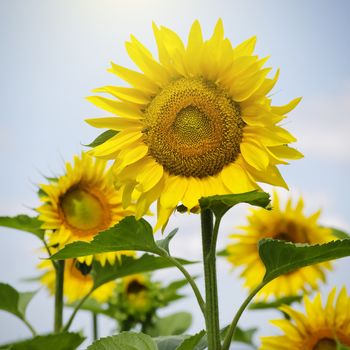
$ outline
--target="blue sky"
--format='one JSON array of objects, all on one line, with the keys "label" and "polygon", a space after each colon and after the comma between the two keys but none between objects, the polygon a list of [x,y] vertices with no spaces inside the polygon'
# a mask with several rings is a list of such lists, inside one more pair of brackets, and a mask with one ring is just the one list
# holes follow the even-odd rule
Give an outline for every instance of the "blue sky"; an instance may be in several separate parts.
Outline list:
[{"label": "blue sky", "polygon": [[[155,52],[151,26],[152,21],[170,27],[186,39],[190,25],[196,19],[200,19],[206,38],[210,35],[218,18],[223,18],[226,35],[235,45],[253,35],[258,36],[257,53],[262,56],[270,55],[268,66],[281,69],[280,79],[274,90],[273,101],[276,105],[285,103],[297,96],[304,96],[301,104],[290,115],[284,126],[299,138],[296,147],[305,154],[305,159],[280,168],[294,195],[303,194],[308,213],[323,207],[322,223],[339,227],[350,231],[349,204],[350,184],[348,178],[350,171],[350,70],[349,23],[350,1],[303,1],[253,0],[238,1],[134,0],[77,0],[73,1],[5,0],[0,2],[0,36],[2,51],[0,58],[0,94],[2,107],[0,133],[1,180],[0,215],[14,215],[18,213],[32,213],[31,209],[39,204],[35,194],[35,184],[43,181],[43,175],[58,174],[62,172],[64,160],[69,160],[97,135],[97,131],[83,122],[84,118],[104,115],[85,100],[93,88],[118,83],[114,76],[106,72],[111,60],[132,67],[124,49],[124,43],[132,33]],[[0,229],[0,281],[10,283],[23,290],[34,288],[20,280],[27,276],[36,275],[35,267],[38,262],[38,243],[35,238],[15,231]],[[195,216],[177,216],[170,221],[169,229],[180,225],[181,229],[173,248],[177,255],[200,257],[199,218]],[[222,325],[228,323],[235,308],[244,295],[236,272],[231,273],[229,264],[219,262],[219,279],[221,295]],[[41,290],[29,310],[29,317],[40,331],[49,331],[52,318],[52,300]],[[15,318],[0,311],[0,343],[30,335]],[[224,221],[220,239],[221,247],[237,224],[244,222],[246,207],[235,209]],[[266,321],[272,314],[259,315],[248,313],[243,320],[243,325],[256,325],[258,321],[266,335],[275,331]],[[344,277],[349,259],[336,263],[336,268],[329,280],[337,285],[350,284]],[[175,305],[174,309],[187,309],[195,313],[193,331],[200,330],[202,320],[191,299]],[[89,327],[89,319],[83,315],[76,323],[76,329],[85,324]],[[104,320],[106,335],[112,326]],[[159,278],[167,279],[167,273],[160,273]],[[329,290],[329,286],[320,288],[324,292]],[[34,312],[35,307],[41,306],[39,311]]]}]

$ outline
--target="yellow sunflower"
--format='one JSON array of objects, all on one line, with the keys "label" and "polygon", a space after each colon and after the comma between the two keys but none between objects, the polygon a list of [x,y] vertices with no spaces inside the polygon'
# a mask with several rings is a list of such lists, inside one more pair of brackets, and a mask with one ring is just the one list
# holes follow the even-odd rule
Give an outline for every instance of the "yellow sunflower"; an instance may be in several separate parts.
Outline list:
[{"label": "yellow sunflower", "polygon": [[[63,292],[68,303],[72,303],[83,298],[93,287],[93,280],[89,273],[91,268],[84,263],[80,263],[75,259],[65,259],[64,280],[64,288]],[[51,262],[46,260],[39,264],[39,268],[47,270],[41,278],[41,282],[48,288],[51,294],[55,294],[55,283],[56,275]],[[115,280],[102,285],[93,292],[90,297],[101,303],[106,302],[113,294],[116,284]]]},{"label": "yellow sunflower", "polygon": [[306,315],[288,306],[283,306],[279,309],[290,316],[291,320],[282,319],[272,321],[272,323],[280,328],[285,334],[280,336],[262,337],[262,344],[259,350],[334,350],[338,349],[337,342],[350,347],[350,299],[344,287],[335,302],[336,289],[334,288],[330,293],[325,307],[322,306],[321,296],[319,292],[312,303],[307,296],[303,297],[306,310]]},{"label": "yellow sunflower", "polygon": [[128,276],[122,279],[123,290],[128,306],[130,314],[139,313],[145,313],[149,311],[152,306],[149,290],[148,284],[150,283],[148,277],[147,279],[145,275],[139,274]]},{"label": "yellow sunflower", "polygon": [[[75,156],[73,165],[67,162],[65,175],[53,180],[49,184],[40,184],[40,189],[43,194],[40,199],[45,203],[38,208],[39,218],[43,223],[42,227],[48,231],[49,245],[59,249],[70,243],[78,240],[85,241],[91,241],[96,234],[107,229],[125,217],[135,212],[129,208],[123,209],[121,193],[115,189],[111,170],[106,168],[107,164],[106,160],[96,159],[82,152],[81,157]],[[95,255],[103,266],[107,259],[111,264],[119,254],[133,254],[130,252],[114,252]],[[80,262],[91,264],[93,256],[79,257]]]},{"label": "yellow sunflower", "polygon": [[127,199],[135,190],[139,195],[135,216],[140,217],[146,213],[151,203],[157,200],[158,220],[155,230],[166,225],[170,215],[180,202],[189,210],[198,208],[198,199],[204,196],[245,192],[258,188],[257,182],[263,182],[278,186],[288,187],[275,165],[288,163],[284,160],[301,158],[302,154],[286,145],[297,140],[287,131],[278,125],[299,102],[298,98],[283,106],[272,106],[268,94],[277,82],[279,72],[272,78],[266,77],[272,69],[263,67],[267,59],[253,54],[256,38],[252,38],[233,48],[229,40],[224,37],[223,22],[219,20],[210,39],[204,41],[199,22],[195,20],[190,31],[187,46],[183,43],[176,33],[165,27],[152,26],[158,49],[159,62],[133,35],[126,45],[126,50],[141,72],[128,69],[113,63],[110,71],[128,83],[131,87],[105,86],[94,91],[109,94],[114,98],[95,96],[87,98],[95,105],[113,114],[112,116],[86,120],[92,126],[114,130],[118,133],[91,151],[94,156],[115,160],[115,173]]},{"label": "yellow sunflower", "polygon": [[[258,241],[264,238],[272,238],[297,243],[306,243],[310,244],[325,243],[334,239],[331,229],[318,226],[318,221],[320,214],[320,210],[309,216],[304,216],[303,211],[304,203],[301,197],[294,207],[291,199],[288,200],[284,209],[280,206],[278,197],[275,191],[273,198],[271,212],[264,209],[251,209],[251,213],[248,217],[248,226],[239,227],[245,232],[241,234],[234,234],[230,236],[236,242],[227,246],[228,259],[233,265],[244,267],[241,275],[245,280],[245,286],[252,289],[261,282],[265,273],[265,268],[259,256],[257,247]],[[308,293],[311,289],[316,289],[319,280],[325,281],[325,270],[331,267],[330,262],[305,267],[277,278],[264,287],[258,295],[267,297],[271,295],[279,297],[294,295],[301,291]]]}]

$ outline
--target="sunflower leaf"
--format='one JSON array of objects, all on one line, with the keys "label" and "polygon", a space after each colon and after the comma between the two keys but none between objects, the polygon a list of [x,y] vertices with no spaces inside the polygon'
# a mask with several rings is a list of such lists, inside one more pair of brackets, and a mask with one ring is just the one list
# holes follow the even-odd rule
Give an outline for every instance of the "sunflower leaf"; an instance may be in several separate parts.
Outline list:
[{"label": "sunflower leaf", "polygon": [[42,222],[37,219],[39,218],[35,217],[31,217],[23,214],[12,217],[5,216],[1,217],[0,218],[0,226],[5,227],[11,228],[31,233],[38,237],[39,239],[43,240],[45,231],[41,228]]},{"label": "sunflower leaf", "polygon": [[83,146],[90,147],[94,147],[98,146],[102,144],[114,136],[119,132],[115,130],[107,130],[101,134],[96,138],[89,144]]},{"label": "sunflower leaf", "polygon": [[87,348],[87,350],[158,350],[156,344],[153,339],[149,336],[145,334],[141,333],[127,332],[122,332],[122,333],[109,337],[99,339]]},{"label": "sunflower leaf", "polygon": [[164,317],[158,318],[155,321],[147,330],[147,334],[153,337],[163,336],[178,335],[183,334],[191,326],[192,320],[192,315],[187,312],[177,312]]},{"label": "sunflower leaf", "polygon": [[172,239],[176,234],[178,232],[178,228],[172,230],[165,238],[161,240],[157,240],[156,242],[157,246],[167,251],[168,254],[170,254],[169,249],[169,244]]},{"label": "sunflower leaf", "polygon": [[205,338],[203,339],[205,335],[205,331],[204,330],[192,336],[188,335],[182,335],[162,336],[153,339],[157,342],[158,350],[203,350],[207,348],[207,342]]},{"label": "sunflower leaf", "polygon": [[23,350],[45,350],[49,349],[60,350],[74,350],[84,341],[84,337],[77,333],[62,333],[58,334],[52,334],[39,336],[23,341],[18,342],[11,344],[6,344],[6,347],[0,346],[0,349]]},{"label": "sunflower leaf", "polygon": [[263,208],[267,208],[270,202],[270,196],[268,193],[257,191],[245,192],[247,193],[238,194],[218,195],[207,197],[202,197],[199,201],[202,210],[211,209],[214,213],[216,217],[221,217],[231,208],[236,205],[240,203],[246,203],[251,205],[258,206]]},{"label": "sunflower leaf", "polygon": [[330,228],[332,231],[333,236],[334,236],[338,239],[346,239],[350,238],[350,235],[347,233],[341,230],[334,228]]},{"label": "sunflower leaf", "polygon": [[249,305],[249,309],[253,310],[272,309],[276,309],[283,305],[289,305],[295,302],[300,302],[304,296],[300,295],[294,295],[292,296],[288,296],[279,298],[269,302],[267,301],[252,303]]},{"label": "sunflower leaf", "polygon": [[[131,257],[127,256],[123,256],[120,263],[112,265],[107,264],[102,267],[99,263],[95,262],[93,264],[92,274],[94,281],[94,289],[95,289],[103,284],[116,279],[119,278],[134,274],[147,272],[156,270],[160,269],[169,268],[175,266],[168,259],[147,254],[143,254],[140,258],[135,259]],[[183,265],[187,264],[191,264],[194,262],[186,261],[188,260],[176,259]]]},{"label": "sunflower leaf", "polygon": [[319,245],[295,244],[288,242],[271,239],[264,239],[259,242],[259,254],[266,268],[266,273],[262,282],[266,283],[281,275],[291,272],[299,268],[323,262],[348,256],[350,256],[350,239],[338,240]]},{"label": "sunflower leaf", "polygon": [[69,244],[50,258],[57,260],[97,254],[102,253],[118,251],[125,251],[129,250],[142,251],[158,254],[163,254],[163,250],[158,247],[154,239],[152,228],[148,222],[143,219],[137,220],[131,216],[125,218],[113,227],[96,235],[91,242],[84,242],[80,241]]},{"label": "sunflower leaf", "polygon": [[11,313],[21,319],[25,319],[25,312],[28,305],[36,293],[37,292],[22,292],[24,293],[19,292],[14,288],[8,284],[0,283],[0,309]]}]

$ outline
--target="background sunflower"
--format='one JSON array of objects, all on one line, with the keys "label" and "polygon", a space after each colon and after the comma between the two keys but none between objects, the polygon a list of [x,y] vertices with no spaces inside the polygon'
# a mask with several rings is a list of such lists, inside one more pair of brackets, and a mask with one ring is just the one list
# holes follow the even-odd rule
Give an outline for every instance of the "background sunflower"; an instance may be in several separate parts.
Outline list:
[{"label": "background sunflower", "polygon": [[[271,210],[259,209],[252,208],[247,218],[248,224],[239,228],[244,232],[237,234],[232,234],[230,237],[235,241],[227,246],[228,259],[232,264],[242,268],[241,276],[245,281],[245,286],[252,290],[262,281],[265,273],[265,268],[259,256],[258,249],[258,241],[264,238],[271,238],[296,243],[319,244],[325,243],[335,239],[330,228],[321,227],[318,221],[320,214],[320,210],[309,216],[304,215],[304,200],[300,197],[294,205],[290,197],[284,207],[280,205],[278,195],[274,192]],[[270,296],[277,298],[296,295],[309,292],[318,288],[318,283],[326,280],[326,272],[331,266],[330,262],[305,267],[281,276],[268,284],[259,292],[258,296],[266,298]]]}]

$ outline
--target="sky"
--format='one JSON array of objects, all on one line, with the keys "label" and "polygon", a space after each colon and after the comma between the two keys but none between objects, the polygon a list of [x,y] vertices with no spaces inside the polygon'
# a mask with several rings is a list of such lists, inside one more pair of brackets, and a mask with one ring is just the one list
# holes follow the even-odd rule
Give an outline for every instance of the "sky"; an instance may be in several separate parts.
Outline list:
[{"label": "sky", "polygon": [[[280,169],[290,188],[290,193],[281,190],[281,197],[304,195],[308,214],[322,208],[321,224],[350,231],[349,207],[350,183],[348,179],[350,171],[350,69],[349,22],[350,2],[343,0],[280,1],[276,0],[193,0],[128,0],[60,0],[2,0],[0,4],[0,97],[1,101],[0,150],[1,169],[0,176],[0,215],[34,214],[32,209],[40,205],[36,193],[36,184],[44,182],[44,175],[62,174],[64,162],[69,160],[97,135],[99,131],[85,124],[84,119],[104,114],[85,100],[93,88],[121,83],[107,71],[111,61],[134,68],[124,49],[124,43],[132,33],[155,53],[155,44],[152,33],[152,21],[175,30],[185,40],[191,25],[196,18],[200,20],[205,37],[209,37],[218,18],[223,18],[226,35],[234,45],[254,35],[258,38],[256,53],[263,57],[269,55],[268,66],[281,69],[280,79],[273,91],[273,104],[283,104],[298,96],[303,96],[301,104],[290,114],[284,126],[298,138],[296,146],[306,157]],[[39,243],[35,237],[18,231],[0,228],[0,281],[8,283],[23,291],[35,289],[39,287],[22,280],[26,277],[38,275],[36,266],[40,260]],[[229,324],[234,312],[246,294],[238,275],[225,260],[220,260],[218,264],[221,325]],[[199,216],[178,214],[169,221],[169,230],[180,226],[180,230],[172,245],[174,255],[200,259]],[[28,317],[40,332],[50,332],[53,316],[53,301],[42,287],[28,309]],[[28,330],[13,316],[0,311],[0,343],[30,336]],[[244,223],[248,207],[242,206],[231,211],[224,220],[219,239],[219,246],[224,248],[229,234],[235,231],[235,226]],[[242,327],[259,326],[263,335],[276,334],[276,329],[268,323],[269,318],[279,316],[275,312],[261,313],[247,312],[242,319]],[[335,269],[329,276],[329,284],[320,288],[324,296],[333,285],[350,287],[347,268],[348,258],[334,263]],[[168,311],[187,310],[195,314],[191,332],[199,331],[203,325],[200,313],[191,296],[175,305]],[[83,314],[75,321],[73,329],[90,328],[89,315]],[[103,319],[102,335],[108,335],[114,325]],[[157,274],[157,279],[169,281],[169,270]],[[200,273],[200,266],[191,268],[193,273]]]}]

